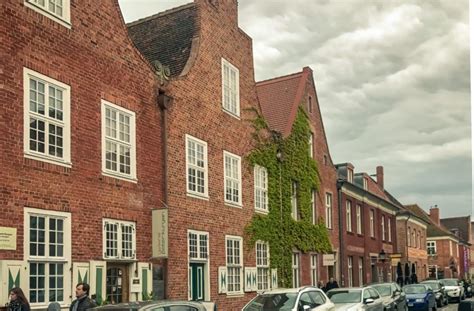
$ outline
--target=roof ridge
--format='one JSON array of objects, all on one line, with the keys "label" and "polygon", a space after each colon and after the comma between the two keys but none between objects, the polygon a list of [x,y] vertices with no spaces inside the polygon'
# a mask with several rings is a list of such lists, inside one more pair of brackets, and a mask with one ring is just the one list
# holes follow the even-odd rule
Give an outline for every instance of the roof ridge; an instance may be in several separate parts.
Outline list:
[{"label": "roof ridge", "polygon": [[279,82],[290,79],[293,76],[299,75],[303,74],[303,70],[299,72],[293,73],[277,77],[274,77],[269,79],[256,82],[256,84],[257,86],[262,85],[267,85],[267,84]]},{"label": "roof ridge", "polygon": [[165,10],[166,11],[159,12],[150,16],[139,19],[126,24],[127,27],[131,27],[140,24],[154,19],[160,17],[170,14],[195,6],[195,2],[191,2],[183,5]]}]

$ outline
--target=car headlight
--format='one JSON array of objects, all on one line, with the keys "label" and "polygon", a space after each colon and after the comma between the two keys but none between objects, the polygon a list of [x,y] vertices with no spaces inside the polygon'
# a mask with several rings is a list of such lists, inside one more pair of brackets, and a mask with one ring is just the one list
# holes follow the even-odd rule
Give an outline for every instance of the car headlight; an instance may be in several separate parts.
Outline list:
[{"label": "car headlight", "polygon": [[418,298],[414,301],[417,302],[424,302],[424,299],[420,298]]}]

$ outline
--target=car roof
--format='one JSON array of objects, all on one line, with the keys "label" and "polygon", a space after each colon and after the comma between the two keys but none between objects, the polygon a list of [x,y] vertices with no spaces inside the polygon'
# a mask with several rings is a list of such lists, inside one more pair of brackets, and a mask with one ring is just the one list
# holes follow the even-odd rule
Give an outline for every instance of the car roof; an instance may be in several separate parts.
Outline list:
[{"label": "car roof", "polygon": [[112,310],[116,311],[123,310],[137,310],[143,308],[155,307],[182,304],[190,306],[199,307],[203,307],[202,303],[194,301],[178,300],[161,300],[157,301],[150,301],[134,302],[115,304],[111,304],[97,307],[92,310]]},{"label": "car roof", "polygon": [[359,291],[364,290],[368,288],[372,288],[370,286],[367,286],[363,287],[350,287],[336,288],[329,290],[332,291]]},{"label": "car roof", "polygon": [[313,286],[302,286],[304,287],[292,288],[279,288],[266,291],[265,291],[261,294],[268,294],[287,293],[298,293],[304,290],[308,290],[307,289],[320,291],[322,290],[318,288]]}]

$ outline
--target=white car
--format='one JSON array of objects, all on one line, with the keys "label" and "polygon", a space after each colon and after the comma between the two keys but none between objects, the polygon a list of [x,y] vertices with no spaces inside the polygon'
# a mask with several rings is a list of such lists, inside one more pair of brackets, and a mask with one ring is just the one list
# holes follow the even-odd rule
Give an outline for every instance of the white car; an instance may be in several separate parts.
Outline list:
[{"label": "white car", "polygon": [[329,299],[321,289],[310,286],[305,287],[286,289],[277,289],[266,291],[258,295],[245,305],[242,311],[264,311],[268,310],[277,311],[299,311],[303,310],[308,311],[335,311],[335,306]]},{"label": "white car", "polygon": [[465,299],[464,287],[463,287],[457,279],[453,278],[448,278],[444,279],[439,280],[443,285],[445,287],[445,291],[449,300],[456,300],[459,302]]},{"label": "white car", "polygon": [[332,289],[328,291],[327,295],[336,306],[336,311],[363,311],[367,310],[374,311],[384,311],[384,307],[383,300],[377,290],[371,287],[364,287],[362,288],[340,288]]}]

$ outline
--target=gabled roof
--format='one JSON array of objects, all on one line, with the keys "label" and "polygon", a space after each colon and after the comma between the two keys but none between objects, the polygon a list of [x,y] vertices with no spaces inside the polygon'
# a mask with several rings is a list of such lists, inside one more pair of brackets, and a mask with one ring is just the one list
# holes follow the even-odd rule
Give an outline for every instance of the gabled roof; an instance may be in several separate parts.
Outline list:
[{"label": "gabled roof", "polygon": [[171,9],[131,23],[127,24],[129,35],[137,48],[145,57],[150,63],[157,61],[170,68],[171,77],[179,76],[185,67],[190,56],[193,39],[198,34],[197,11],[195,3],[190,3],[185,5]]},{"label": "gabled roof", "polygon": [[415,215],[424,220],[428,223],[427,233],[427,237],[450,237],[459,240],[459,238],[457,237],[448,230],[442,226],[438,226],[423,209],[416,204],[413,204],[409,205],[405,205],[405,208],[411,212]]},{"label": "gabled roof", "polygon": [[440,219],[441,224],[449,230],[457,229],[459,232],[459,238],[460,238],[465,241],[469,241],[470,239],[470,216],[465,216],[461,217],[457,217],[447,218]]},{"label": "gabled roof", "polygon": [[295,120],[299,104],[302,102],[307,80],[312,72],[309,67],[304,67],[303,71],[263,81],[257,82],[257,93],[262,110],[263,115],[271,129],[280,132],[285,138],[290,134],[294,120]]}]

